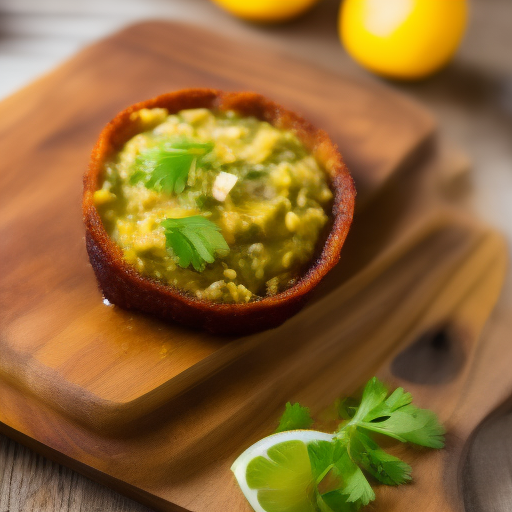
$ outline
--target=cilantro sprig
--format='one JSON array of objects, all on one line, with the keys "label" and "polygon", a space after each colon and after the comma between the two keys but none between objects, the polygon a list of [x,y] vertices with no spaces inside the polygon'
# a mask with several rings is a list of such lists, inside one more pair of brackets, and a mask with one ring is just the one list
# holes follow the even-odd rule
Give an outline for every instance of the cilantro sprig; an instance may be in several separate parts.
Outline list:
[{"label": "cilantro sprig", "polygon": [[212,263],[218,255],[223,256],[230,252],[229,246],[220,232],[220,227],[213,222],[204,217],[199,215],[182,218],[168,218],[160,223],[165,228],[166,246],[173,254],[177,258],[177,262],[181,267],[186,268],[191,264],[196,271],[201,272],[203,271],[207,263]]},{"label": "cilantro sprig", "polygon": [[274,433],[290,430],[309,429],[313,423],[313,420],[310,414],[309,408],[301,406],[298,402],[292,405],[289,401],[285,407],[285,411],[280,420],[278,427]]},{"label": "cilantro sprig", "polygon": [[[372,433],[382,434],[403,442],[409,442],[416,445],[439,449],[443,447],[445,430],[432,411],[418,408],[412,404],[412,396],[400,387],[390,394],[382,382],[375,377],[366,384],[359,406],[355,405],[353,400],[345,400],[339,403],[338,410],[342,422],[330,441],[316,441],[307,445],[311,468],[315,483],[314,495],[317,507],[322,512],[355,512],[375,499],[375,494],[366,475],[369,475],[382,484],[394,486],[409,482],[412,478],[412,468],[405,462],[381,449],[375,440],[370,437]],[[292,406],[288,403],[279,424],[287,426],[291,429],[309,428],[312,422],[308,409],[296,404]]]},{"label": "cilantro sprig", "polygon": [[201,167],[204,163],[204,157],[213,150],[214,144],[209,142],[201,142],[183,138],[160,143],[155,146],[141,152],[137,157],[134,163],[134,170],[130,177],[130,185],[143,182],[146,188],[169,193],[180,194],[185,188],[190,170],[194,167]]},{"label": "cilantro sprig", "polygon": [[439,449],[444,446],[444,428],[439,423],[436,416],[432,411],[418,408],[412,404],[412,395],[399,388],[388,396],[388,392],[383,383],[374,377],[365,387],[360,405],[355,414],[348,424],[341,427],[339,432],[351,428],[375,432],[389,436],[403,442],[409,442],[422,446]]}]

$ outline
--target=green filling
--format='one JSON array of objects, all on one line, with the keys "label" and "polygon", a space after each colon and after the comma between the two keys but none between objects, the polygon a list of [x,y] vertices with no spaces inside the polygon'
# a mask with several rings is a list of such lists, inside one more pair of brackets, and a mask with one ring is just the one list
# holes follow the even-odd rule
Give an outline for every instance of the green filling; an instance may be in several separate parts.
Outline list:
[{"label": "green filling", "polygon": [[[103,187],[95,193],[95,201],[109,235],[122,249],[125,260],[142,274],[178,288],[197,298],[218,302],[247,302],[281,292],[296,283],[325,239],[333,200],[326,173],[291,131],[280,130],[253,117],[240,117],[233,112],[214,113],[206,109],[185,110],[170,116],[165,109],[144,109],[132,115],[142,128],[105,166]],[[166,230],[166,219],[178,219],[200,215],[219,227],[219,233],[207,239],[205,250],[190,231]],[[193,254],[188,254],[185,242],[189,244]],[[223,237],[230,250],[224,250]]]}]

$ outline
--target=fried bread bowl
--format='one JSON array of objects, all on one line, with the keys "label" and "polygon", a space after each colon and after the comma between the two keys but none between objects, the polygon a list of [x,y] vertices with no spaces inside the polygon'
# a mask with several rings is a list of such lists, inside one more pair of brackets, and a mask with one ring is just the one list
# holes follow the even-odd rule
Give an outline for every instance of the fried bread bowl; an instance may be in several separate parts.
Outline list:
[{"label": "fried bread bowl", "polygon": [[[218,334],[247,334],[278,326],[301,309],[312,290],[337,263],[353,217],[355,194],[353,181],[336,146],[324,131],[317,129],[301,117],[258,94],[246,92],[229,93],[210,89],[187,89],[162,95],[134,105],[121,112],[104,128],[93,150],[88,169],[84,176],[83,217],[85,223],[87,252],[101,290],[108,301],[123,308],[148,313],[167,321],[172,321]],[[144,108],[165,108],[172,114],[185,109],[206,108],[215,111],[234,111],[243,116],[253,116],[278,128],[292,131],[328,173],[331,189],[334,194],[330,231],[316,258],[295,285],[280,293],[247,303],[218,303],[195,298],[174,287],[142,275],[124,260],[122,251],[107,233],[93,199],[94,193],[100,186],[105,162],[117,152],[132,137],[141,131],[137,118],[130,114]]]}]

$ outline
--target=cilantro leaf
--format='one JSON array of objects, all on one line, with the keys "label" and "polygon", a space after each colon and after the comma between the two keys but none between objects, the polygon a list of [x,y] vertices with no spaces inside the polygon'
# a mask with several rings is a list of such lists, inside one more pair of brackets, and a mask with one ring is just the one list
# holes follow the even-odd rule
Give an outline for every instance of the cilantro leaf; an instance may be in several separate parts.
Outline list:
[{"label": "cilantro leaf", "polygon": [[317,502],[323,501],[330,509],[343,511],[352,509],[349,504],[356,504],[358,508],[367,504],[375,499],[375,495],[369,483],[360,468],[351,460],[345,443],[338,440],[331,441],[320,441],[308,444],[308,454],[310,459],[312,474],[317,486],[318,493]]},{"label": "cilantro leaf", "polygon": [[402,442],[411,442],[418,445],[439,449],[444,446],[444,427],[440,425],[435,414],[427,409],[421,409],[411,404],[412,396],[401,388],[397,389],[386,399],[388,393],[383,383],[374,377],[365,387],[359,408],[350,423],[362,428],[380,433],[396,439]]},{"label": "cilantro leaf", "polygon": [[292,405],[289,401],[285,406],[285,410],[280,419],[279,424],[275,432],[276,433],[289,430],[307,429],[310,428],[313,423],[310,413],[309,408],[301,406],[298,402]]},{"label": "cilantro leaf", "polygon": [[400,387],[395,390],[388,398],[377,407],[371,410],[371,414],[366,415],[365,420],[368,421],[373,421],[387,416],[400,408],[410,404],[412,401],[412,395],[406,392]]},{"label": "cilantro leaf", "polygon": [[435,414],[431,411],[418,408],[412,405],[402,407],[398,410],[393,412],[384,420],[367,422],[363,421],[359,423],[359,427],[386,435],[396,439],[402,442],[408,442],[427,447],[439,449],[444,447],[444,435],[445,431],[444,427],[440,425]]},{"label": "cilantro leaf", "polygon": [[220,232],[220,227],[211,221],[199,215],[175,219],[171,218],[165,219],[161,223],[165,230],[166,246],[176,257],[180,266],[186,268],[191,264],[196,271],[201,272],[204,270],[206,263],[213,263],[217,255],[226,255],[229,251],[229,247],[225,240]]},{"label": "cilantro leaf", "polygon": [[351,422],[352,423],[357,423],[365,418],[377,407],[382,404],[386,397],[388,392],[383,383],[374,376],[365,386],[360,404]]},{"label": "cilantro leaf", "polygon": [[356,512],[360,509],[360,505],[356,503],[347,501],[347,496],[337,491],[333,491],[322,495],[317,492],[315,495],[318,508],[322,512]]},{"label": "cilantro leaf", "polygon": [[340,491],[347,496],[347,501],[357,503],[364,506],[375,499],[375,494],[366,478],[360,468],[352,460],[346,449],[342,453],[341,457],[336,460],[335,467],[341,478],[344,483],[343,487]]},{"label": "cilantro leaf", "polygon": [[143,181],[146,187],[167,193],[181,193],[185,188],[191,168],[202,165],[204,156],[210,152],[214,146],[211,142],[201,142],[185,139],[178,139],[174,141],[163,142],[142,152],[135,160],[134,169],[130,177],[130,185]]},{"label": "cilantro leaf", "polygon": [[376,443],[362,432],[357,432],[351,439],[349,446],[349,451],[351,459],[353,460],[366,471],[379,481],[387,485],[399,485],[410,481],[412,468],[406,463],[400,459],[391,455],[380,449]]},{"label": "cilantro leaf", "polygon": [[340,458],[345,450],[345,446],[340,442],[318,441],[308,444],[308,453],[311,465],[312,475],[318,485],[329,471],[334,468],[335,461]]}]

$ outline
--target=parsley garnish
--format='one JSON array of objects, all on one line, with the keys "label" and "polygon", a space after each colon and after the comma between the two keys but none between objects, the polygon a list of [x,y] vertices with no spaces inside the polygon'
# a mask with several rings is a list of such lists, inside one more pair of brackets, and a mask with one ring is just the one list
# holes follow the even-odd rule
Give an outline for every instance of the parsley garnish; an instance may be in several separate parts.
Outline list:
[{"label": "parsley garnish", "polygon": [[280,420],[279,425],[275,432],[276,433],[289,430],[309,429],[313,423],[310,413],[309,408],[301,406],[298,402],[292,405],[289,401],[285,407],[285,411]]},{"label": "parsley garnish", "polygon": [[401,388],[396,389],[388,398],[388,392],[383,383],[374,377],[365,387],[360,405],[350,422],[340,428],[339,433],[350,428],[374,431],[394,438],[402,442],[408,442],[427,447],[439,449],[444,446],[444,428],[439,423],[436,416],[432,411],[418,408],[412,404],[412,395]]},{"label": "parsley garnish", "polygon": [[215,259],[215,255],[226,255],[229,251],[229,247],[225,240],[220,232],[220,227],[211,221],[199,215],[182,218],[168,218],[161,222],[162,225],[165,229],[166,245],[176,257],[178,263],[181,267],[186,268],[191,264],[196,271],[201,272],[204,270],[206,263],[212,263]]},{"label": "parsley garnish", "polygon": [[308,445],[308,453],[310,460],[313,477],[315,478],[315,498],[320,510],[339,511],[357,510],[375,499],[375,493],[359,466],[352,460],[343,442],[336,440],[332,442],[320,441]]},{"label": "parsley garnish", "polygon": [[[356,511],[375,499],[375,495],[365,474],[369,474],[375,479],[385,485],[399,485],[411,481],[411,467],[400,459],[385,452],[369,435],[374,432],[388,436],[403,442],[409,442],[422,446],[439,449],[443,447],[445,430],[433,412],[412,405],[412,395],[399,388],[389,394],[383,383],[374,377],[367,384],[357,408],[352,400],[344,400],[338,407],[340,415],[344,420],[333,436],[332,441],[319,441],[308,444],[308,453],[315,484],[314,497],[319,510],[335,512]],[[309,411],[298,404],[292,406],[288,403],[279,425],[291,425],[291,429],[297,428],[293,420],[301,421]]]},{"label": "parsley garnish", "polygon": [[201,142],[185,139],[178,139],[171,142],[163,142],[142,152],[135,160],[133,173],[130,178],[130,184],[135,184],[142,181],[146,187],[167,193],[181,193],[186,185],[191,167],[203,165],[203,157],[213,149],[213,143],[207,142]]}]

